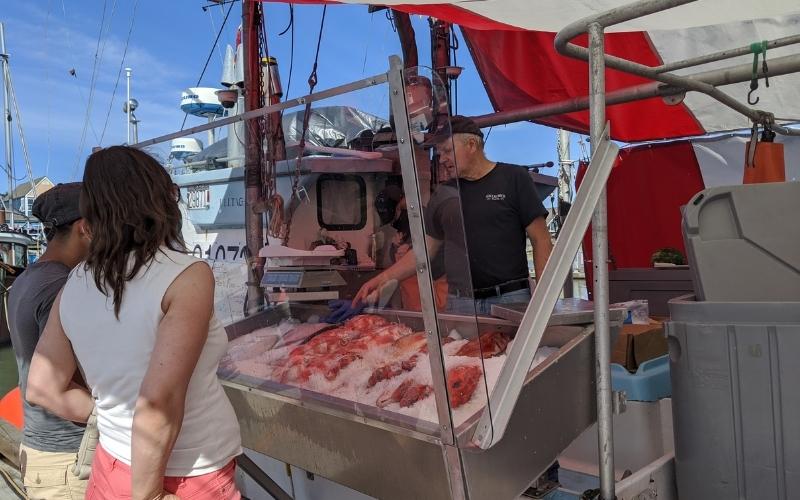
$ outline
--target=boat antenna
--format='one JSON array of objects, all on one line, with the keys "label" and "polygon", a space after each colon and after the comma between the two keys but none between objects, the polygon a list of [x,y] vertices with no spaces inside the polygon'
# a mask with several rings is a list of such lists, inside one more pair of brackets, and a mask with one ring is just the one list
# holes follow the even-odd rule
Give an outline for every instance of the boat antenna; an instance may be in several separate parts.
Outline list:
[{"label": "boat antenna", "polygon": [[[202,70],[195,86],[196,87],[200,86],[202,80],[212,58],[222,33],[226,25],[229,16],[236,1],[231,1],[219,30],[211,47]],[[183,130],[189,113],[185,113],[180,130]],[[201,7],[205,10],[206,7]]]}]

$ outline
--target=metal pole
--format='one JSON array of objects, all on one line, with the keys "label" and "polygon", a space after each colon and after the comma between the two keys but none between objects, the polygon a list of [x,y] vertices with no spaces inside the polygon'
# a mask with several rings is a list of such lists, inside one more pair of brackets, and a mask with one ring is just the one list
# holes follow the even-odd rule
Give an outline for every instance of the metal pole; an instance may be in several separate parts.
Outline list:
[{"label": "metal pole", "polygon": [[292,497],[287,493],[247,455],[244,453],[236,457],[236,466],[240,468],[246,474],[257,484],[273,498],[277,500],[292,500]]},{"label": "metal pole", "polygon": [[125,111],[126,109],[127,133],[126,144],[131,144],[131,111],[130,107],[131,93],[131,79],[132,69],[128,67],[129,68],[125,68],[126,76],[126,83],[127,89],[126,96]]},{"label": "metal pole", "polygon": [[3,112],[6,168],[8,175],[8,205],[5,210],[10,209],[10,226],[13,230],[15,221],[13,202],[13,146],[11,124],[12,119],[10,109],[10,84],[8,76],[8,55],[6,52],[4,32],[4,24],[0,22],[0,59],[2,62],[2,74],[4,91]]},{"label": "metal pole", "polygon": [[211,124],[204,124],[145,140],[134,145],[138,147],[144,147],[165,142],[172,139],[189,136],[212,128],[246,121],[280,111],[305,105],[309,102],[319,102],[337,96],[381,84],[387,82],[387,73],[377,75],[311,94],[281,102],[277,104],[266,106],[216,120]]},{"label": "metal pole", "polygon": [[[557,206],[559,221],[558,227],[560,232],[563,219],[566,215],[566,208],[572,200],[571,193],[571,177],[572,163],[570,157],[570,132],[563,129],[558,129],[558,157],[559,161],[558,184],[558,206]],[[563,294],[564,298],[571,298],[574,296],[573,283],[573,269],[571,265],[564,284]],[[537,276],[537,280],[541,278]]]},{"label": "metal pole", "polygon": [[[253,119],[246,122],[245,145],[245,211],[246,241],[251,260],[248,269],[247,298],[247,315],[259,311],[265,302],[260,283],[263,272],[263,261],[257,256],[263,244],[263,220],[261,214],[257,214],[252,210],[261,199],[261,159],[263,137],[260,126],[261,120]],[[244,90],[245,112],[260,108],[261,84],[261,69],[258,38],[258,31],[261,21],[259,17],[258,3],[254,0],[244,0],[242,4],[243,16],[243,34],[242,38],[244,57]]]},{"label": "metal pole", "polygon": [[427,251],[420,187],[412,136],[409,125],[402,63],[397,56],[391,56],[389,74],[390,102],[395,122],[395,132],[397,136],[398,151],[405,191],[412,242],[412,248],[415,255],[417,274],[424,326],[427,334],[430,365],[442,442],[447,445],[455,444],[452,419],[446,387],[446,379],[441,350],[441,341],[431,273]]},{"label": "metal pole", "polygon": [[138,125],[139,121],[132,112],[131,115],[132,123],[131,121],[132,129],[132,136],[134,143],[138,143]]},{"label": "metal pole", "polygon": [[[589,107],[589,98],[586,96],[550,103],[471,117],[482,128],[529,120],[584,110]],[[655,97],[674,96],[686,92],[686,89],[658,82],[652,82],[606,93],[606,106],[621,104]],[[721,86],[749,81],[752,76],[752,63],[739,65],[687,75],[687,79],[715,86]],[[795,54],[769,60],[769,78],[800,71],[800,54]],[[764,78],[763,68],[759,67],[757,77]]]},{"label": "metal pole", "polygon": [[[632,19],[693,2],[698,0],[644,0],[618,8],[574,22],[557,33],[554,42],[555,48],[560,54],[588,61],[589,51],[585,48],[570,42],[575,37],[585,32],[590,24],[597,24],[607,27]],[[769,121],[771,114],[750,107],[711,85],[674,74],[659,72],[658,68],[654,68],[622,58],[604,54],[604,66],[665,83],[677,87],[701,92],[758,123]],[[684,61],[686,67],[695,62]]]},{"label": "metal pole", "polygon": [[[595,316],[596,376],[598,435],[601,499],[606,500],[615,499],[613,435],[613,417],[610,360],[610,335],[609,312],[607,199],[605,186],[596,205],[592,221],[594,306]],[[601,142],[606,119],[605,112],[605,63],[603,27],[598,23],[589,25],[590,127],[591,144],[593,151]]]},{"label": "metal pole", "polygon": [[450,39],[451,33],[450,28],[450,24],[444,21],[436,19],[431,21],[431,53],[432,65],[435,73],[439,76],[441,83],[448,90],[448,104],[450,104],[452,114],[452,103],[450,97],[450,82],[447,73],[447,67],[451,65],[450,56]]},{"label": "metal pole", "polygon": [[392,14],[400,42],[403,55],[404,68],[410,68],[418,66],[418,53],[416,44],[415,33],[408,13],[395,10],[391,10]]}]

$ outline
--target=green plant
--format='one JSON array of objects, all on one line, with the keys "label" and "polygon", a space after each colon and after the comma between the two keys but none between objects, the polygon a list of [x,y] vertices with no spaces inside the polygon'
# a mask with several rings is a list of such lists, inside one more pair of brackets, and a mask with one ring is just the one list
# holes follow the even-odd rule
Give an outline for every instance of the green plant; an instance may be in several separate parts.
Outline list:
[{"label": "green plant", "polygon": [[667,247],[657,250],[651,257],[651,264],[662,263],[668,263],[678,265],[685,265],[686,263],[684,256],[679,250],[671,247]]}]

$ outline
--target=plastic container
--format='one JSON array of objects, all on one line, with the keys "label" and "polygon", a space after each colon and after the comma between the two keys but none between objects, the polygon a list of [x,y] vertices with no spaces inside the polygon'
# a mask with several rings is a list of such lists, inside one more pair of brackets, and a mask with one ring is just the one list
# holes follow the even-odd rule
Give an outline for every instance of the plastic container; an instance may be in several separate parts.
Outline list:
[{"label": "plastic container", "polygon": [[669,301],[671,319],[667,324],[673,404],[676,469],[679,498],[683,500],[731,499],[794,499],[800,494],[800,344],[800,302],[696,302],[691,295]]},{"label": "plastic container", "polygon": [[671,388],[668,356],[664,355],[657,358],[646,361],[640,365],[635,373],[631,373],[624,367],[615,363],[611,365],[612,373],[612,388],[616,391],[625,391],[627,401],[634,401],[653,402],[671,395]]},{"label": "plastic container", "polygon": [[800,210],[800,182],[785,182],[718,187],[704,190],[693,197],[684,209],[683,225],[687,254],[693,274],[694,290],[698,300],[762,302],[800,301],[800,224],[796,221]]}]

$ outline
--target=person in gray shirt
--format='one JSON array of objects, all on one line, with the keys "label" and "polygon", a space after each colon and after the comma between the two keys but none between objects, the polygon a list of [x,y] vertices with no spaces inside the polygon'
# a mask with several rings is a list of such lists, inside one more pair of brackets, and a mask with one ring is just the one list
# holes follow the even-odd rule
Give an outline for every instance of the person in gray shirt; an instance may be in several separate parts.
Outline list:
[{"label": "person in gray shirt", "polygon": [[[79,206],[81,183],[59,184],[36,198],[31,212],[43,223],[48,244],[45,253],[16,279],[9,293],[8,314],[12,344],[17,361],[21,393],[25,394],[29,366],[36,346],[48,319],[52,304],[65,283],[72,268],[84,259],[89,249],[89,237],[80,215]],[[70,470],[75,463],[85,427],[60,418],[42,408],[29,404],[23,397],[24,421],[23,439],[20,448],[20,465],[26,492],[29,499],[55,500],[84,498],[87,481],[79,479]]]}]

